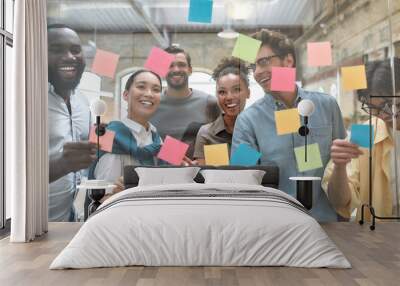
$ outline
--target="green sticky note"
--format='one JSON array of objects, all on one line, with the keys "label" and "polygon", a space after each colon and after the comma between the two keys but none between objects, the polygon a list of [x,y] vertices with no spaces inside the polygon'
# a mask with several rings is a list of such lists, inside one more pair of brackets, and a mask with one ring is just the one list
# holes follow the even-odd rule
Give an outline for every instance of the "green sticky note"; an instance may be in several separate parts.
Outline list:
[{"label": "green sticky note", "polygon": [[302,172],[310,170],[317,169],[323,167],[323,165],[320,153],[319,147],[320,146],[316,143],[308,145],[307,146],[307,161],[305,161],[305,146],[302,146],[294,148],[297,163],[299,172]]},{"label": "green sticky note", "polygon": [[261,41],[252,38],[241,34],[240,33],[236,41],[232,54],[232,56],[239,58],[250,63],[255,63],[256,57],[261,45]]}]

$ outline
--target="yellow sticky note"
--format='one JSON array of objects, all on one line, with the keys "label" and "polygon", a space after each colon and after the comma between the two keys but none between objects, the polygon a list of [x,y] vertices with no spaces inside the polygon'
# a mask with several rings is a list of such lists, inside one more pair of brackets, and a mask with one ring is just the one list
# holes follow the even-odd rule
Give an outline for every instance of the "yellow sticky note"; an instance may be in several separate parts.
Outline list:
[{"label": "yellow sticky note", "polygon": [[226,144],[222,144],[204,145],[204,147],[205,161],[206,165],[220,166],[225,165],[229,165],[228,145],[225,143]]},{"label": "yellow sticky note", "polygon": [[300,116],[296,107],[292,109],[289,109],[277,111],[275,111],[275,118],[277,134],[280,135],[288,134],[293,133],[297,133],[299,128],[300,128]]},{"label": "yellow sticky note", "polygon": [[349,91],[361,89],[366,89],[367,87],[367,82],[366,77],[365,66],[364,65],[360,65],[358,66],[342,67],[341,70],[342,83],[343,91]]}]

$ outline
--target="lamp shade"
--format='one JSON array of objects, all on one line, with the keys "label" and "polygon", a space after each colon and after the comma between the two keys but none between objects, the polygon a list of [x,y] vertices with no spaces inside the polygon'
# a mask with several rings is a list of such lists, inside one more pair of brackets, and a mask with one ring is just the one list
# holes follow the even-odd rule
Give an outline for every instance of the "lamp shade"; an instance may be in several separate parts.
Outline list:
[{"label": "lamp shade", "polygon": [[311,116],[315,109],[315,105],[314,104],[311,100],[307,99],[304,99],[300,101],[297,108],[300,115],[305,116]]},{"label": "lamp shade", "polygon": [[90,109],[92,114],[96,116],[100,116],[104,115],[107,109],[106,103],[102,100],[100,99],[96,99],[91,102]]},{"label": "lamp shade", "polygon": [[226,28],[228,29],[223,29],[223,31],[219,32],[217,35],[218,37],[226,39],[233,39],[238,37],[239,35],[239,33],[230,28]]}]

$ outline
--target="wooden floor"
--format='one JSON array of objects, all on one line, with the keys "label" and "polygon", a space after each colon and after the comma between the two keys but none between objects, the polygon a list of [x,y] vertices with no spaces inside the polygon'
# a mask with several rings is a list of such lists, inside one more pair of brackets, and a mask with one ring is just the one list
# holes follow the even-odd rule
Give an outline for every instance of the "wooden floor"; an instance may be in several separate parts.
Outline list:
[{"label": "wooden floor", "polygon": [[311,269],[280,267],[137,267],[109,268],[82,270],[48,270],[50,263],[74,235],[80,227],[80,223],[51,223],[49,227],[49,233],[42,238],[28,244],[10,244],[7,237],[0,241],[0,286],[35,285],[69,286],[82,285],[130,285],[143,286],[164,285],[168,286],[191,285],[225,285],[229,286],[240,285],[297,285],[380,285],[384,286],[395,285],[400,285],[400,223],[379,223],[374,233],[368,229],[368,225],[360,226],[354,223],[336,223],[323,225],[325,230],[343,252],[352,264],[353,268],[348,270],[326,269]]}]

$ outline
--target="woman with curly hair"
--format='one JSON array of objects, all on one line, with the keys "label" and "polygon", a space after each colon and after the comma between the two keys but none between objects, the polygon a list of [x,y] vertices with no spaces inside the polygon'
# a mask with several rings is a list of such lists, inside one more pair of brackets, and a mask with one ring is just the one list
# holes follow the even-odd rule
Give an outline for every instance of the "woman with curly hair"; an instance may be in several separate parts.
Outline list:
[{"label": "woman with curly hair", "polygon": [[236,119],[240,112],[244,109],[248,97],[249,99],[250,93],[248,75],[248,69],[244,62],[235,58],[223,58],[213,72],[212,77],[216,82],[216,90],[219,107],[221,108],[222,114],[214,121],[201,127],[196,138],[194,157],[200,166],[205,164],[204,145],[219,144],[228,143],[229,149],[232,141],[232,135]]}]

